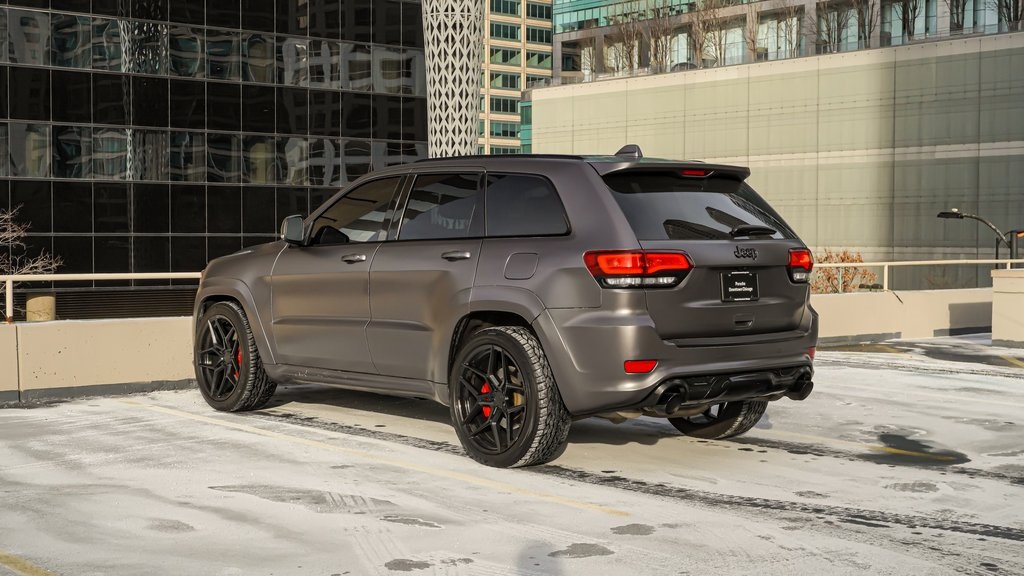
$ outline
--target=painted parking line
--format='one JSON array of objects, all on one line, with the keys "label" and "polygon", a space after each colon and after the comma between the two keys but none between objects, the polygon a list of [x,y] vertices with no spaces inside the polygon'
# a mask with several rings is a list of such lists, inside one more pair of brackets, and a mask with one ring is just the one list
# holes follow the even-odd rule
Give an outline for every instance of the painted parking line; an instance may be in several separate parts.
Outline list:
[{"label": "painted parking line", "polygon": [[[632,515],[625,511],[592,503],[526,489],[516,485],[487,479],[446,469],[403,461],[364,451],[335,445],[329,443],[264,429],[235,422],[194,414],[171,408],[147,404],[133,400],[121,400],[122,403],[173,416],[280,440],[343,454],[353,457],[437,476],[519,495],[526,496],[574,508],[623,517]],[[281,423],[288,426],[296,426],[288,423]]]},{"label": "painted parking line", "polygon": [[1019,367],[1024,368],[1024,361],[1013,357],[1007,356],[1002,356],[1001,358],[1006,361],[1014,365]]},{"label": "painted parking line", "polygon": [[22,558],[0,550],[0,566],[9,570],[20,576],[57,576],[55,573],[40,567]]}]

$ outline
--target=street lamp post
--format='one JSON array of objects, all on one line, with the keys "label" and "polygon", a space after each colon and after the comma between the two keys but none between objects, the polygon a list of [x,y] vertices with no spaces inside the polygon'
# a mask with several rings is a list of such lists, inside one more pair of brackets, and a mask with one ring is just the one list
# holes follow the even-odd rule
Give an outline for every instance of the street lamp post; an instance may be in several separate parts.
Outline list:
[{"label": "street lamp post", "polygon": [[992,223],[986,219],[976,215],[961,212],[956,207],[948,211],[942,211],[937,214],[937,218],[948,219],[972,219],[980,222],[984,224],[994,232],[997,237],[996,250],[996,258],[999,258],[1000,245],[1004,245],[1012,251],[1012,247],[1005,234],[1001,231]]}]

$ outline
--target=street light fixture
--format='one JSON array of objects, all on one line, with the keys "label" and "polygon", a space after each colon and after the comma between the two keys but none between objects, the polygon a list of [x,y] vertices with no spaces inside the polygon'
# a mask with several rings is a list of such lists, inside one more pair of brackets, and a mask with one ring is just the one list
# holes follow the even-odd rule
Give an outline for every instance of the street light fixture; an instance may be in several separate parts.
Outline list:
[{"label": "street light fixture", "polygon": [[996,253],[997,259],[1000,244],[1012,249],[1011,245],[1003,232],[999,230],[996,226],[986,219],[976,215],[960,212],[958,208],[954,208],[948,211],[942,211],[937,214],[937,217],[943,219],[971,219],[976,220],[984,224],[996,234],[999,242],[996,246]]}]

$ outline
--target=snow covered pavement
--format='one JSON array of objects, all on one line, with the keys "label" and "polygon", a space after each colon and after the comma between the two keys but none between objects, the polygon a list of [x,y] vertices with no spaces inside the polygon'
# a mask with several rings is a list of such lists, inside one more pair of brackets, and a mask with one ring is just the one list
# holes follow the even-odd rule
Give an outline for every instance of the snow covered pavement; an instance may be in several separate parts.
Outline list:
[{"label": "snow covered pavement", "polygon": [[490,470],[461,455],[445,409],[432,403],[315,387],[282,389],[267,410],[246,416],[210,411],[196,391],[167,392],[0,410],[0,573],[49,574],[588,574],[1024,574],[1024,367],[935,360],[910,344],[889,353],[819,352],[814,393],[805,402],[777,401],[754,431],[734,441],[702,441],[681,437],[667,422],[643,418],[618,425],[595,419],[575,422],[566,453],[551,465],[525,470]]}]

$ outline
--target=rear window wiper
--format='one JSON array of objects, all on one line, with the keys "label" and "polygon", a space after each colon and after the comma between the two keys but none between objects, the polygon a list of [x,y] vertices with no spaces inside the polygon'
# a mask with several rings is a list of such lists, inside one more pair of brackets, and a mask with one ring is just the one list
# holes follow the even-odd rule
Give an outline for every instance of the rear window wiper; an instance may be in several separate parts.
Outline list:
[{"label": "rear window wiper", "polygon": [[772,228],[766,226],[745,224],[743,225],[739,225],[731,229],[730,234],[732,237],[751,236],[771,236],[776,234],[779,232]]}]

